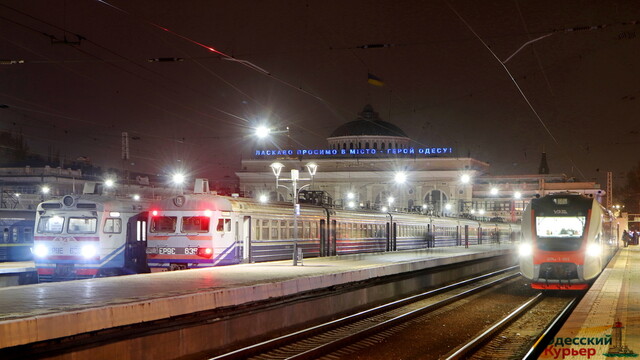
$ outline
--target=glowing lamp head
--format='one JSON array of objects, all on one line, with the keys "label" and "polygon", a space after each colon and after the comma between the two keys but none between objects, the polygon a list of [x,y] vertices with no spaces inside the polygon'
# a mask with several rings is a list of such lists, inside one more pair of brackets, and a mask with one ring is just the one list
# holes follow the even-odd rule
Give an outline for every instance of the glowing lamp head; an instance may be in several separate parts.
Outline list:
[{"label": "glowing lamp head", "polygon": [[397,172],[394,178],[396,183],[398,184],[402,184],[406,182],[407,178],[407,176],[405,172]]},{"label": "glowing lamp head", "polygon": [[349,192],[348,194],[347,192],[347,199],[352,200],[355,198],[355,194],[353,192]]},{"label": "glowing lamp head", "polygon": [[381,207],[381,209],[382,212],[387,212],[388,210],[389,209],[385,206]]},{"label": "glowing lamp head", "polygon": [[176,173],[172,175],[172,182],[177,185],[180,185],[184,183],[186,178],[184,174],[180,173]]},{"label": "glowing lamp head", "polygon": [[468,174],[462,174],[460,178],[460,182],[464,184],[468,184],[471,180],[471,176]]},{"label": "glowing lamp head", "polygon": [[115,181],[112,179],[107,179],[104,181],[104,185],[108,188],[112,188],[115,184]]},{"label": "glowing lamp head", "polygon": [[445,205],[445,209],[447,210],[451,210],[452,209],[452,205],[448,203]]},{"label": "glowing lamp head", "polygon": [[517,190],[514,194],[514,198],[517,199],[521,199],[522,195],[522,193],[518,191]]},{"label": "glowing lamp head", "polygon": [[156,210],[152,210],[151,213],[153,217],[158,216],[159,212]]},{"label": "glowing lamp head", "polygon": [[204,211],[204,215],[208,217],[210,217],[211,216],[213,212],[211,210],[207,209]]},{"label": "glowing lamp head", "polygon": [[259,201],[262,203],[267,203],[268,201],[268,196],[264,194],[263,194],[259,196]]},{"label": "glowing lamp head", "polygon": [[140,195],[136,194],[135,195],[134,193],[133,198],[135,201],[139,201],[141,199]]},{"label": "glowing lamp head", "polygon": [[490,193],[490,194],[495,196],[495,194],[496,196],[499,192],[498,188],[495,187],[491,188]]},{"label": "glowing lamp head", "polygon": [[347,205],[348,205],[348,207],[352,209],[355,208],[355,202],[353,201],[349,201]]},{"label": "glowing lamp head", "polygon": [[260,126],[255,129],[255,134],[258,138],[262,139],[268,137],[271,132],[271,131],[268,127],[264,126]]}]

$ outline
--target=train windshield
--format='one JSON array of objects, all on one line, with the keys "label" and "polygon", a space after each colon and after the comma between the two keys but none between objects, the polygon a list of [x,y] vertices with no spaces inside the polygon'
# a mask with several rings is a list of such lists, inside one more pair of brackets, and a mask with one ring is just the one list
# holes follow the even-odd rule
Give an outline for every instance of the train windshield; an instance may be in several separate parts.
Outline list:
[{"label": "train windshield", "polygon": [[37,231],[39,233],[62,233],[64,222],[64,217],[58,216],[42,216],[39,220]]},{"label": "train windshield", "polygon": [[93,217],[71,217],[68,224],[67,233],[72,234],[91,234],[96,233],[97,227],[97,218]]},{"label": "train windshield", "polygon": [[206,216],[196,216],[186,217],[186,216],[182,218],[182,232],[208,232],[210,225],[210,218]]},{"label": "train windshield", "polygon": [[150,232],[155,233],[159,233],[166,232],[175,233],[176,229],[177,217],[175,216],[155,216],[151,218],[150,228]]},{"label": "train windshield", "polygon": [[540,238],[577,238],[582,237],[585,226],[586,217],[582,216],[572,216],[568,217],[536,217],[536,226],[537,236]]}]

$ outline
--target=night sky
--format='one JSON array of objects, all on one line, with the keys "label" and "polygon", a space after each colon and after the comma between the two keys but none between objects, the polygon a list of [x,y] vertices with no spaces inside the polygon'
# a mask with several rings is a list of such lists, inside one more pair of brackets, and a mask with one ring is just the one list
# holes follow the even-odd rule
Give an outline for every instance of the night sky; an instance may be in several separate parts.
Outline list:
[{"label": "night sky", "polygon": [[[256,145],[251,129],[264,122],[279,128],[290,127],[289,141],[284,133],[276,136],[275,142],[293,141],[296,148],[326,149],[326,138],[340,125],[354,119],[366,104],[371,104],[384,120],[401,127],[419,146],[454,147],[454,155],[489,162],[493,174],[536,174],[542,150],[547,152],[551,173],[562,173],[585,180],[605,181],[606,171],[613,171],[617,182],[640,158],[640,24],[640,1],[620,1],[401,1],[308,1],[42,0],[0,0],[0,105],[0,130],[22,133],[31,150],[45,157],[56,152],[69,161],[85,155],[97,165],[162,174],[181,166],[192,175],[218,180],[234,174]],[[121,132],[129,132],[131,161],[121,161]],[[383,88],[367,84],[368,72],[384,80]],[[506,62],[521,46],[538,38]],[[148,61],[175,57],[181,61]]]}]

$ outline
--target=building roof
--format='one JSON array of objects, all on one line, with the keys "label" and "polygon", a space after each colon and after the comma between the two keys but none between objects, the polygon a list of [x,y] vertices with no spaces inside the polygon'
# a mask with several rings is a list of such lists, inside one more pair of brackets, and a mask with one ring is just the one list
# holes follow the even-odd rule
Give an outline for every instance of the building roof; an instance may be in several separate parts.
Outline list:
[{"label": "building roof", "polygon": [[370,105],[366,105],[361,113],[359,113],[357,119],[342,125],[335,130],[333,132],[329,137],[362,136],[377,136],[408,137],[402,129],[395,125],[385,121],[381,120],[378,113],[373,111],[373,107]]}]

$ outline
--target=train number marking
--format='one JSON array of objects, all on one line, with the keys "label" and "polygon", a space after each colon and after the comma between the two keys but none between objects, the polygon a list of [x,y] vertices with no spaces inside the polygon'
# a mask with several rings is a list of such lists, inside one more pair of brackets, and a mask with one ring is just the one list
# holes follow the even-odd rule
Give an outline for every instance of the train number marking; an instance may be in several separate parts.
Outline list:
[{"label": "train number marking", "polygon": [[158,251],[159,254],[164,254],[175,255],[176,253],[176,249],[174,248],[169,247],[165,247],[163,248],[159,248]]}]

